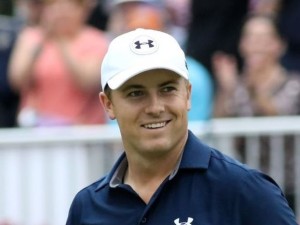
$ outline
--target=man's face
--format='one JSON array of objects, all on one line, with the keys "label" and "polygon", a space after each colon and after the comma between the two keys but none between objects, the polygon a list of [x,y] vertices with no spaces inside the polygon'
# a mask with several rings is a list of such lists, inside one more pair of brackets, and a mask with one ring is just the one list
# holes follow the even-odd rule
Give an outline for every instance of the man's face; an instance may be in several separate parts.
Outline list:
[{"label": "man's face", "polygon": [[155,156],[167,153],[178,146],[182,147],[186,139],[188,122],[187,113],[190,108],[190,101],[191,85],[185,79],[170,71],[166,70],[152,70],[140,74],[134,77],[129,80],[116,90],[111,91],[110,99],[102,93],[100,95],[101,100],[108,113],[110,118],[116,118],[120,129],[125,149],[128,152],[134,152],[138,154],[146,154]]}]

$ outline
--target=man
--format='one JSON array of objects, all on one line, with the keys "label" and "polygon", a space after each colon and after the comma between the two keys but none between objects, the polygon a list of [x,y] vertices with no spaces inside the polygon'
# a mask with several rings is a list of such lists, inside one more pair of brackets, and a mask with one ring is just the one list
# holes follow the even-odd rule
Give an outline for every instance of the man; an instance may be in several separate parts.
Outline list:
[{"label": "man", "polygon": [[185,62],[185,56],[175,39],[163,32],[151,30],[139,29],[120,35],[112,41],[102,64],[101,75],[102,92],[100,94],[100,99],[110,118],[117,120],[120,129],[125,152],[116,163],[108,175],[79,192],[72,203],[66,225],[92,224],[121,225],[145,224],[154,225],[180,224],[193,225],[207,224],[222,225],[292,225],[296,225],[295,217],[280,189],[274,181],[269,177],[240,163],[205,145],[188,130],[188,122],[187,113],[190,108],[191,85],[188,79],[188,72]]}]

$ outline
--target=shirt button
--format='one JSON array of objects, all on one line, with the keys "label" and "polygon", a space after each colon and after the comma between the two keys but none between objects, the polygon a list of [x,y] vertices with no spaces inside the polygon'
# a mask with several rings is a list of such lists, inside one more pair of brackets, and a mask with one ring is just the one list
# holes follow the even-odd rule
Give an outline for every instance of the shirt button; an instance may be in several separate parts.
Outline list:
[{"label": "shirt button", "polygon": [[147,218],[145,217],[144,216],[141,222],[143,224],[145,224],[147,222]]}]

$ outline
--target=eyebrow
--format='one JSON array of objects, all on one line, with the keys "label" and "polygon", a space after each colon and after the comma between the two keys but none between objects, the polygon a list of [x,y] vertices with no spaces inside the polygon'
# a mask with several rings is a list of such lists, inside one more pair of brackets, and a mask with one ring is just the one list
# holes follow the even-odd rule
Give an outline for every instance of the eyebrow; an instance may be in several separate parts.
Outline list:
[{"label": "eyebrow", "polygon": [[[126,91],[130,89],[139,89],[144,88],[144,86],[139,84],[130,84],[132,85],[125,86],[125,87],[120,90],[122,91]],[[161,83],[162,84],[160,84],[157,86],[161,87],[171,84],[178,84],[180,79],[176,78],[177,79],[171,79]]]},{"label": "eyebrow", "polygon": [[174,79],[172,79],[162,83],[162,84],[159,85],[160,87],[171,84],[178,84],[180,79],[178,78]]}]

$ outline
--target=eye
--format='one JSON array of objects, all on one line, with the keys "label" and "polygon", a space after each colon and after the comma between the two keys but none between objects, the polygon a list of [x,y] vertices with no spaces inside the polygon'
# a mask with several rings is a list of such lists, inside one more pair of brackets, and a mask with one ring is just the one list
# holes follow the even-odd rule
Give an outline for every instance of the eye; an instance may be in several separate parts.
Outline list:
[{"label": "eye", "polygon": [[139,90],[133,90],[135,91],[131,91],[126,95],[129,97],[138,97],[143,95],[144,94],[143,91]]},{"label": "eye", "polygon": [[162,92],[168,93],[173,91],[177,89],[173,86],[166,86],[162,88]]}]

